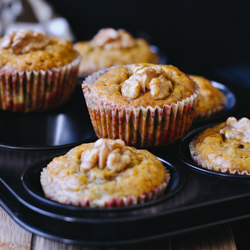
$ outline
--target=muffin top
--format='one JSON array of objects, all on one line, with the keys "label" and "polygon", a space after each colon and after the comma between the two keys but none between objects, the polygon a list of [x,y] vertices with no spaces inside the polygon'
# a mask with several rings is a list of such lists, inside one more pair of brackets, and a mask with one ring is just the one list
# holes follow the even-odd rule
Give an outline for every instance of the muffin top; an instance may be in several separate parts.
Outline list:
[{"label": "muffin top", "polygon": [[189,75],[189,77],[193,79],[199,86],[200,88],[200,92],[198,97],[198,101],[197,105],[196,110],[197,113],[206,111],[218,108],[221,105],[225,106],[225,97],[221,92],[221,91],[213,86],[209,80],[201,76],[193,75]]},{"label": "muffin top", "polygon": [[79,74],[89,74],[99,70],[107,68],[113,66],[129,64],[134,63],[140,63],[144,62],[151,63],[159,63],[159,56],[152,52],[149,45],[145,40],[140,38],[136,39],[129,33],[123,29],[115,30],[111,28],[104,28],[99,31],[93,38],[91,41],[81,41],[74,44],[74,48],[81,54],[82,59],[79,70]]},{"label": "muffin top", "polygon": [[0,71],[4,71],[8,70],[13,71],[21,71],[44,70],[54,68],[62,67],[70,63],[80,55],[73,49],[73,45],[68,41],[54,37],[49,37],[44,34],[36,32],[29,30],[19,30],[19,31],[11,33],[7,35],[0,39]]},{"label": "muffin top", "polygon": [[92,205],[99,205],[114,198],[128,197],[131,196],[137,197],[142,194],[149,192],[158,187],[164,182],[165,176],[165,169],[162,163],[152,154],[146,150],[138,150],[132,147],[125,146],[125,143],[119,139],[115,140],[107,139],[100,139],[93,143],[83,144],[70,150],[66,155],[54,158],[52,162],[48,164],[47,168],[44,168],[41,174],[41,182],[46,196],[63,203],[76,204],[88,200],[92,201]]},{"label": "muffin top", "polygon": [[229,117],[227,121],[213,127],[207,129],[200,134],[195,141],[194,145],[194,149],[206,162],[215,166],[221,166],[224,170],[227,169],[231,172],[235,170],[244,171],[250,172],[250,159],[249,155],[250,147],[250,121],[246,118],[242,118],[238,120],[234,117]]},{"label": "muffin top", "polygon": [[140,106],[145,108],[149,106],[153,107],[158,106],[160,107],[181,101],[194,94],[198,88],[197,84],[184,73],[177,68],[171,65],[160,65],[144,63],[134,64],[123,66],[119,66],[109,71],[103,75],[91,86],[90,93],[98,101],[104,101],[122,106],[132,106],[136,108]]}]

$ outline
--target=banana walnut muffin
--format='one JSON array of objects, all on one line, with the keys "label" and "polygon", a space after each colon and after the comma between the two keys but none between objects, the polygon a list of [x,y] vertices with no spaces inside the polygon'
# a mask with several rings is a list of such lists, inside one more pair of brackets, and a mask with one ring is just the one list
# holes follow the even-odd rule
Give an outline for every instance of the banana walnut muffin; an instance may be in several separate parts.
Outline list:
[{"label": "banana walnut muffin", "polygon": [[189,75],[190,79],[191,78],[199,85],[200,89],[195,115],[195,120],[202,119],[214,116],[215,115],[220,113],[224,109],[226,101],[226,97],[225,96],[219,89],[215,88],[209,80],[201,76],[193,75]]},{"label": "banana walnut muffin", "polygon": [[61,203],[79,206],[102,207],[118,207],[142,203],[162,196],[167,186],[170,179],[170,175],[161,162],[152,154],[146,150],[139,150],[132,147],[125,146],[125,144],[122,140],[100,139],[93,143],[86,143],[72,149],[65,155],[53,159],[41,173],[41,184],[46,197],[53,200]]},{"label": "banana walnut muffin", "polygon": [[199,88],[197,84],[184,73],[177,68],[171,65],[162,65],[142,63],[116,67],[99,72],[88,77],[85,81],[82,86],[83,91],[94,129],[99,138],[121,139],[125,141],[126,145],[130,145],[138,147],[163,146],[173,143],[182,138],[188,132],[193,121]]},{"label": "banana walnut muffin", "polygon": [[250,147],[250,122],[248,118],[242,118],[238,120],[234,117],[230,117],[226,120],[227,121],[213,127],[209,128],[204,131],[195,139],[190,143],[190,147],[191,155],[194,160],[199,166],[212,170],[225,173],[246,175],[250,175],[250,159],[249,155]]},{"label": "banana walnut muffin", "polygon": [[78,53],[73,49],[73,45],[68,41],[53,37],[49,37],[44,34],[28,30],[20,30],[6,35],[0,39],[0,109],[12,111],[28,112],[33,111],[42,111],[47,109],[56,107],[68,100],[74,89],[76,81],[79,64],[81,59]]},{"label": "banana walnut muffin", "polygon": [[151,51],[150,45],[142,38],[135,38],[129,33],[123,29],[116,30],[111,28],[103,28],[95,35],[91,41],[80,41],[74,44],[74,49],[79,52],[82,58],[79,68],[79,75],[86,76],[96,71],[114,66],[121,65],[136,63],[159,63],[159,56]]}]

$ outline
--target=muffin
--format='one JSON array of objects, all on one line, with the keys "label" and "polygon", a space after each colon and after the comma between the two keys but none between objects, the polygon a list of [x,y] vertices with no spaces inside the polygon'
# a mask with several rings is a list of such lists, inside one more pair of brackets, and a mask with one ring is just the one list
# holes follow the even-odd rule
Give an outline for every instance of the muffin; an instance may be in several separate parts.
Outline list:
[{"label": "muffin", "polygon": [[199,88],[197,84],[184,73],[177,68],[171,65],[161,65],[142,63],[140,64],[133,64],[111,68],[97,72],[86,78],[82,85],[83,92],[91,119],[96,135],[100,138],[121,139],[125,141],[126,145],[138,147],[164,146],[175,142],[182,137],[188,132],[193,121]]},{"label": "muffin", "polygon": [[250,147],[250,121],[246,118],[242,118],[238,120],[234,117],[229,117],[226,121],[220,124],[205,130],[195,139],[190,143],[190,149],[191,155],[195,162],[200,166],[204,168],[224,173],[246,175],[250,175],[250,159],[249,155]]},{"label": "muffin", "polygon": [[111,28],[104,28],[99,31],[93,38],[91,41],[81,41],[74,44],[74,49],[79,52],[82,58],[79,68],[79,75],[86,76],[102,69],[108,68],[112,66],[122,65],[136,63],[159,63],[159,56],[152,52],[148,43],[143,39],[136,39],[129,33],[123,29],[115,30]]},{"label": "muffin", "polygon": [[209,80],[201,76],[193,75],[189,75],[190,79],[191,78],[199,85],[200,89],[196,110],[194,119],[196,120],[211,117],[215,115],[220,113],[224,108],[225,107],[226,99],[225,95],[218,89],[213,86]]},{"label": "muffin", "polygon": [[21,30],[9,34],[0,39],[0,109],[12,111],[28,112],[33,111],[42,111],[47,109],[56,107],[67,101],[74,90],[80,61],[80,55],[73,49],[73,45],[68,41],[53,37],[49,37],[44,34],[35,32],[30,30]]},{"label": "muffin", "polygon": [[161,162],[152,154],[146,150],[138,150],[132,147],[125,146],[125,144],[122,140],[100,139],[93,143],[86,143],[72,149],[65,155],[53,159],[41,173],[41,184],[46,197],[60,203],[79,206],[102,207],[118,207],[132,205],[142,203],[156,198],[162,196],[167,186],[170,179],[170,175]]}]

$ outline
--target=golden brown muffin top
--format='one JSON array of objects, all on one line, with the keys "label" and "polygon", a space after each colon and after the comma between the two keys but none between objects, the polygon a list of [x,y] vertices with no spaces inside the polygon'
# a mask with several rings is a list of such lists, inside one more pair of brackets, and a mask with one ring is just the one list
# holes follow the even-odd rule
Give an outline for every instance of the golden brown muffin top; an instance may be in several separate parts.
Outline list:
[{"label": "golden brown muffin top", "polygon": [[218,107],[223,103],[225,103],[225,96],[220,91],[220,90],[214,87],[209,80],[201,76],[193,75],[189,75],[190,79],[191,78],[199,85],[200,89],[200,93],[198,97],[197,107],[196,108],[196,112],[203,112],[205,111],[214,109]]},{"label": "golden brown muffin top", "polygon": [[5,70],[16,71],[22,72],[20,71],[44,70],[54,68],[62,67],[70,63],[79,56],[77,52],[73,50],[73,45],[69,41],[61,39],[54,37],[49,37],[44,34],[36,32],[29,30],[19,30],[19,31],[11,33],[7,35],[0,39],[0,70],[5,71]]},{"label": "golden brown muffin top", "polygon": [[216,166],[221,166],[225,169],[232,171],[236,169],[243,171],[247,170],[250,174],[250,122],[248,118],[243,118],[238,120],[234,117],[229,117],[227,121],[213,127],[207,129],[200,134],[195,141],[194,146],[195,151],[207,162]]},{"label": "golden brown muffin top", "polygon": [[79,70],[79,74],[89,74],[98,70],[108,68],[112,66],[122,65],[134,63],[140,63],[144,62],[153,63],[159,63],[159,56],[152,52],[148,43],[143,39],[136,39],[129,33],[123,29],[115,30],[111,28],[104,28],[99,31],[93,38],[91,41],[81,41],[74,44],[74,49],[78,51],[81,55],[82,59]]},{"label": "golden brown muffin top", "polygon": [[125,143],[119,139],[115,140],[107,139],[100,139],[93,143],[83,144],[70,150],[66,155],[54,158],[52,162],[47,166],[42,173],[41,183],[47,196],[53,195],[55,200],[63,202],[67,199],[72,199],[72,202],[77,199],[82,200],[89,199],[97,205],[113,198],[118,198],[132,196],[137,197],[140,195],[151,191],[162,184],[165,178],[165,169],[162,163],[152,154],[146,150],[138,150],[132,147],[125,146]]},{"label": "golden brown muffin top", "polygon": [[104,28],[99,31],[93,38],[90,42],[92,48],[97,48],[99,47],[107,50],[116,49],[129,49],[135,46],[135,42],[136,40],[132,37],[133,36],[123,29],[115,30],[111,28]]},{"label": "golden brown muffin top", "polygon": [[92,96],[101,101],[105,101],[122,106],[132,106],[136,108],[140,106],[146,107],[150,106],[154,107],[158,105],[160,107],[181,101],[194,94],[197,90],[197,86],[195,82],[177,68],[171,65],[159,65],[143,63],[135,64],[124,66],[119,66],[109,71],[100,77],[93,85],[90,90]]}]

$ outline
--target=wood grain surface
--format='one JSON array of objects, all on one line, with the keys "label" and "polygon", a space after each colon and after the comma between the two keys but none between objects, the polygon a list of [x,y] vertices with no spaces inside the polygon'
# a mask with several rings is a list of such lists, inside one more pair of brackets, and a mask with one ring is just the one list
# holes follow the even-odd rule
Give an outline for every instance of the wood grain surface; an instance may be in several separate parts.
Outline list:
[{"label": "wood grain surface", "polygon": [[0,207],[0,250],[143,250],[147,249],[154,250],[217,250],[237,250],[232,232],[229,224],[221,225],[215,227],[197,231],[173,237],[168,237],[148,242],[133,245],[101,247],[81,246],[62,243],[47,239],[31,233],[21,227]]}]

